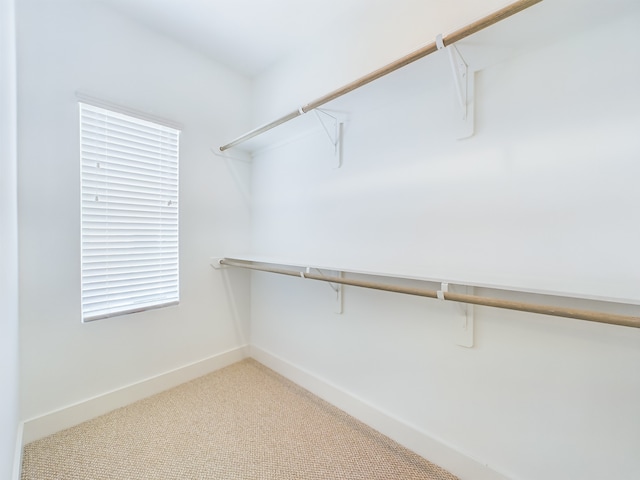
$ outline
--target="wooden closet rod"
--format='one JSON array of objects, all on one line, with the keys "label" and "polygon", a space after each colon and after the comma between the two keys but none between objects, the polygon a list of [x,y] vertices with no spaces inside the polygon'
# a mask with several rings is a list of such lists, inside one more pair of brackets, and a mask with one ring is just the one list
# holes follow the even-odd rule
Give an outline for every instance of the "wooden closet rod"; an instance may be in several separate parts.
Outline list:
[{"label": "wooden closet rod", "polygon": [[[321,106],[354,90],[439,50],[435,41],[383,67],[319,98],[276,120],[255,129],[220,147],[220,151],[224,151],[276,127]],[[446,46],[452,44],[542,1],[543,0],[518,0],[504,8],[462,28],[444,37],[442,42]]]},{"label": "wooden closet rod", "polygon": [[[616,325],[640,328],[640,317],[636,317],[578,309],[535,304],[450,292],[440,292],[445,300],[491,307],[521,311]],[[416,288],[324,275],[270,267],[263,263],[257,264],[253,262],[228,258],[224,258],[219,261],[220,265],[224,265],[315,280],[339,284],[432,298],[438,298],[438,291]]]}]

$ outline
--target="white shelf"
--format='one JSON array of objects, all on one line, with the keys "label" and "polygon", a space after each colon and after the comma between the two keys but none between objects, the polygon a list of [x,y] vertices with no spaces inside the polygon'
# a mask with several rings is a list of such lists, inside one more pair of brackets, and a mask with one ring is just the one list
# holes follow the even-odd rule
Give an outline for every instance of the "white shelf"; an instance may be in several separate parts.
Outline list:
[{"label": "white shelf", "polygon": [[310,268],[320,270],[381,277],[414,280],[439,284],[446,283],[450,285],[454,285],[530,294],[598,301],[631,305],[640,305],[640,299],[633,299],[593,295],[575,291],[558,291],[539,288],[532,288],[522,285],[497,283],[480,281],[467,277],[430,275],[410,269],[383,269],[371,268],[355,265],[341,264],[340,266],[320,263],[306,262],[299,259],[286,259],[279,257],[266,256],[262,255],[238,254],[222,257],[213,257],[211,263],[215,268],[221,258],[226,258],[249,262],[253,262],[271,264],[303,269]]}]

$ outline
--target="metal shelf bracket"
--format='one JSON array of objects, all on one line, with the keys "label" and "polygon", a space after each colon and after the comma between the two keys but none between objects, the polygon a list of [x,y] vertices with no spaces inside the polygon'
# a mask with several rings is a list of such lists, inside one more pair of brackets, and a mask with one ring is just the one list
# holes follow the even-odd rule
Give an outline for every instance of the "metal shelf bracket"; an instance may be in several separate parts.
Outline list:
[{"label": "metal shelf bracket", "polygon": [[[313,269],[325,280],[331,289],[335,292],[336,296],[336,301],[335,314],[343,314],[343,289],[344,285],[334,283],[328,280],[324,274],[320,269],[314,267]],[[337,272],[338,278],[343,278],[343,272]],[[311,267],[307,267],[306,272],[308,275],[311,271]],[[301,275],[304,279],[304,273],[301,272]]]},{"label": "metal shelf bracket", "polygon": [[322,109],[317,108],[313,110],[318,120],[322,126],[329,139],[329,140],[333,147],[334,155],[336,158],[336,163],[335,168],[340,168],[342,165],[342,155],[343,149],[342,147],[343,139],[344,121]]},{"label": "metal shelf bracket", "polygon": [[454,117],[457,133],[456,138],[463,139],[472,136],[474,132],[474,116],[475,72],[470,70],[464,59],[455,45],[451,45],[445,46],[442,34],[439,34],[436,38],[436,44],[439,51],[445,50],[447,52],[453,76],[456,96],[459,106],[459,113]]},{"label": "metal shelf bracket", "polygon": [[[453,322],[453,331],[454,341],[457,345],[469,348],[474,346],[474,304],[458,303],[459,315],[455,315]],[[438,300],[447,300],[446,296],[450,291],[450,283],[442,282],[440,288],[436,293]],[[474,295],[473,286],[461,286],[462,293],[466,295]]]}]

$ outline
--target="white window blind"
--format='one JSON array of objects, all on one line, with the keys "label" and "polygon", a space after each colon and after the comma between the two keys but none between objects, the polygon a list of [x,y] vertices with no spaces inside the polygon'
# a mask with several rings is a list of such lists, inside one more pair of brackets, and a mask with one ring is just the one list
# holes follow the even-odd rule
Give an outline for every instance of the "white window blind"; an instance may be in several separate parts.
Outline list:
[{"label": "white window blind", "polygon": [[83,322],[175,304],[179,299],[178,229],[178,170],[179,130],[80,102],[81,173],[82,297]]}]

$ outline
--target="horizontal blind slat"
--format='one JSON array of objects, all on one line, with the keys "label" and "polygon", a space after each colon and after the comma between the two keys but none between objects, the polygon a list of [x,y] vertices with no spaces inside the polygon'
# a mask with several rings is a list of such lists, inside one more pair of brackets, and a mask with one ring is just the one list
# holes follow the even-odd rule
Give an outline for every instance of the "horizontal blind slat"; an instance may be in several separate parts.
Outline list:
[{"label": "horizontal blind slat", "polygon": [[143,133],[124,127],[124,128],[116,125],[106,126],[89,118],[84,123],[84,128],[82,134],[83,138],[100,140],[108,137],[114,143],[130,144],[138,148],[155,148],[160,145],[171,149],[176,153],[177,136],[169,136],[163,135],[159,137],[154,132],[148,133]]},{"label": "horizontal blind slat", "polygon": [[161,269],[151,269],[147,270],[141,269],[127,269],[119,272],[115,272],[110,269],[98,269],[89,274],[87,274],[85,278],[88,285],[95,284],[101,281],[107,277],[109,277],[116,281],[127,279],[138,279],[143,278],[147,279],[172,278],[177,278],[174,271],[173,272],[175,264],[171,266],[167,266],[167,270]]},{"label": "horizontal blind slat", "polygon": [[141,279],[138,281],[132,281],[127,283],[126,281],[113,282],[109,282],[109,288],[101,287],[94,283],[86,288],[86,292],[85,299],[108,298],[122,297],[123,298],[131,298],[144,291],[146,296],[149,292],[158,292],[163,291],[170,292],[177,284],[177,279],[166,279],[168,280],[157,279],[151,282]]},{"label": "horizontal blind slat", "polygon": [[151,122],[116,113],[108,110],[90,106],[85,104],[80,104],[84,107],[81,111],[82,120],[90,124],[97,124],[105,127],[126,129],[143,134],[150,134],[155,133],[169,137],[177,137],[178,130]]},{"label": "horizontal blind slat", "polygon": [[115,295],[108,297],[96,297],[83,301],[83,304],[90,308],[93,313],[100,311],[103,308],[107,308],[111,309],[117,306],[130,306],[156,299],[164,301],[177,299],[177,295],[173,295],[172,290],[168,289],[158,289],[154,290],[140,291],[125,297]]},{"label": "horizontal blind slat", "polygon": [[102,155],[110,160],[113,164],[134,165],[138,165],[142,166],[146,165],[163,164],[171,164],[171,160],[172,156],[170,152],[166,151],[162,152],[156,152],[152,150],[137,151],[132,149],[116,148],[112,144],[108,149],[86,144],[83,147],[83,154],[89,154],[94,156],[98,156]]}]

